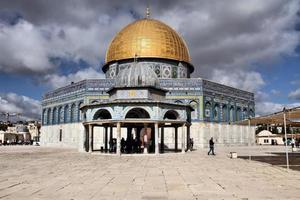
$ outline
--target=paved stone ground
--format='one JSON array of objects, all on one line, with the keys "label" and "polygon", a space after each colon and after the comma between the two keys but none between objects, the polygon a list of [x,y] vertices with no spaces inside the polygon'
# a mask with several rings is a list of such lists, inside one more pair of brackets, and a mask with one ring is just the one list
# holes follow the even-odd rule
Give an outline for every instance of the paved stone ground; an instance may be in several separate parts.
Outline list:
[{"label": "paved stone ground", "polygon": [[[0,199],[56,199],[76,200],[91,199],[126,199],[130,200],[139,199],[182,199],[186,200],[195,199],[299,199],[300,192],[300,172],[292,170],[288,172],[282,168],[259,162],[240,159],[231,159],[226,156],[230,150],[246,155],[250,152],[254,154],[265,153],[257,147],[248,148],[217,148],[217,156],[207,156],[206,150],[193,151],[186,154],[166,154],[158,156],[125,156],[101,155],[75,152],[76,150],[35,147],[11,147],[0,147]],[[277,149],[282,152],[282,147]]]}]

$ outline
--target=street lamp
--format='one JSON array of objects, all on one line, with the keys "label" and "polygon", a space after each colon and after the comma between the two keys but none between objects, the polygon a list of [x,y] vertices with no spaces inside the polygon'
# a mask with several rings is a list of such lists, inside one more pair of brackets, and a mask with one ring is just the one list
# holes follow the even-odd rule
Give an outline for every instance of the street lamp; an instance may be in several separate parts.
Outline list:
[{"label": "street lamp", "polygon": [[284,125],[285,140],[285,146],[286,156],[286,160],[287,170],[289,170],[289,160],[288,153],[287,140],[286,125],[286,113],[287,111],[285,107],[283,109]]},{"label": "street lamp", "polygon": [[251,117],[249,114],[248,121],[248,148],[249,160],[251,160],[250,145],[250,138],[251,126],[250,128],[251,124]]}]

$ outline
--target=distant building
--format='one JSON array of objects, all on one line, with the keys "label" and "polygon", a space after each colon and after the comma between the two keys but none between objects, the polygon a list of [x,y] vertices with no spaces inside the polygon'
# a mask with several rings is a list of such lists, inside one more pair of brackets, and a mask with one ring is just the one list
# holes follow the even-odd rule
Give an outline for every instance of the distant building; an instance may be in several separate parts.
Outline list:
[{"label": "distant building", "polygon": [[40,132],[41,124],[38,122],[29,122],[27,126],[29,132],[31,136],[31,138],[34,142],[35,141],[39,142],[40,136]]},{"label": "distant building", "polygon": [[13,144],[19,143],[23,142],[22,143],[26,141],[30,141],[30,135],[26,126],[22,124],[18,124],[14,126],[9,126],[7,127],[7,131],[2,131],[0,134],[0,139],[2,143]]},{"label": "distant building", "polygon": [[260,145],[280,145],[284,144],[283,139],[283,135],[278,134],[274,134],[271,132],[267,130],[264,130],[260,132],[256,135],[256,143]]}]

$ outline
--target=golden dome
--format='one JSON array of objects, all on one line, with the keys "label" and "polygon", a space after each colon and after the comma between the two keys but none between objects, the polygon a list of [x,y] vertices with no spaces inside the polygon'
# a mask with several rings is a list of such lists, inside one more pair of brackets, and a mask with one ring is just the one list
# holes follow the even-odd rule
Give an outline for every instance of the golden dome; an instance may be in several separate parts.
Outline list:
[{"label": "golden dome", "polygon": [[110,45],[106,53],[106,58],[105,60],[106,64],[112,61],[134,58],[136,54],[136,56],[140,58],[163,58],[176,60],[185,62],[190,63],[190,58],[189,54],[188,49],[184,41],[172,28],[161,22],[157,20],[147,18],[145,19],[138,20],[128,25],[124,28],[115,36]]}]

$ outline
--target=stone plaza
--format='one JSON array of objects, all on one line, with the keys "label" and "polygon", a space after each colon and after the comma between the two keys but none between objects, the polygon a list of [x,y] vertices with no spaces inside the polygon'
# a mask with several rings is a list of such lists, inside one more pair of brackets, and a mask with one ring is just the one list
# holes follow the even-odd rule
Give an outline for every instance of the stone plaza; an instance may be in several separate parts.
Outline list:
[{"label": "stone plaza", "polygon": [[285,147],[262,147],[258,146],[248,147],[216,147],[217,156],[207,156],[206,148],[184,154],[176,154],[168,153],[157,156],[153,155],[140,155],[136,154],[117,156],[112,154],[80,153],[75,149],[41,147],[11,146],[1,147],[0,156],[0,199],[69,199],[131,199],[182,199],[186,200],[193,199],[298,199],[300,187],[300,172],[279,167],[259,162],[240,159],[229,159],[228,152],[235,151],[240,155],[258,155],[274,151],[283,152]]}]

